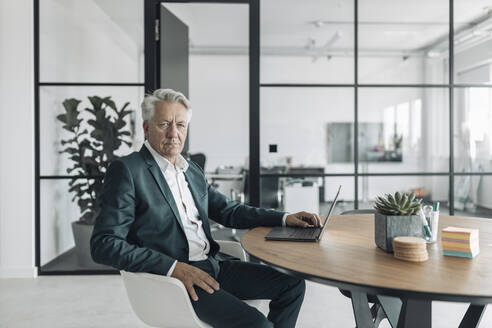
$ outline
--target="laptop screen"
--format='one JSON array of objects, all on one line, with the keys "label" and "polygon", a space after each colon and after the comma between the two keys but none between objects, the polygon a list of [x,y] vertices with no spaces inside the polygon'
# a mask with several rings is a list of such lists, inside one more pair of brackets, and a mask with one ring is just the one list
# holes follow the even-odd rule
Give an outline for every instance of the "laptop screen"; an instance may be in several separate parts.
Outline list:
[{"label": "laptop screen", "polygon": [[327,213],[326,219],[322,227],[322,232],[321,230],[320,237],[321,235],[325,229],[330,218],[333,210],[335,206],[341,189],[341,185],[339,185],[339,187],[335,197],[330,207],[328,214]]}]

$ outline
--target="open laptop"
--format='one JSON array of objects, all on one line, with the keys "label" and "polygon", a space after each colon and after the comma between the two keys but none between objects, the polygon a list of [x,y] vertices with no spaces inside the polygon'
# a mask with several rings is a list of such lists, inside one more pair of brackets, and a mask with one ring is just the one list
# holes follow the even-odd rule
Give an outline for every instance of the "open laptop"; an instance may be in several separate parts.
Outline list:
[{"label": "open laptop", "polygon": [[297,241],[318,241],[320,240],[330,218],[337,201],[341,189],[341,185],[340,185],[337,192],[335,197],[331,205],[325,221],[322,227],[305,228],[297,227],[275,227],[265,236],[265,240]]}]

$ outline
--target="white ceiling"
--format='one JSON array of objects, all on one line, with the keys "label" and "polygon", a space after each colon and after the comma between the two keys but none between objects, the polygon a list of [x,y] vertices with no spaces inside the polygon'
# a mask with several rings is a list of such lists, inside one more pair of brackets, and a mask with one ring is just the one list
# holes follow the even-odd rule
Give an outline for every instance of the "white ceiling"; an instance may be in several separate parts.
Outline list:
[{"label": "white ceiling", "polygon": [[[338,52],[352,52],[354,42],[354,3],[350,0],[266,0],[261,0],[260,28],[262,49],[288,53],[294,49],[305,50],[310,43],[311,51],[322,50]],[[359,51],[376,52],[412,52],[432,49],[441,40],[446,40],[449,27],[448,12],[449,0],[359,0]],[[166,6],[189,26],[191,46],[197,49],[210,49],[217,48],[226,49],[243,48],[248,45],[248,6],[241,4],[227,4],[167,3]],[[143,48],[143,0],[93,0],[125,31]],[[492,7],[492,0],[454,0],[455,31],[472,28],[477,18],[486,18]],[[446,41],[439,47],[447,48]]]}]

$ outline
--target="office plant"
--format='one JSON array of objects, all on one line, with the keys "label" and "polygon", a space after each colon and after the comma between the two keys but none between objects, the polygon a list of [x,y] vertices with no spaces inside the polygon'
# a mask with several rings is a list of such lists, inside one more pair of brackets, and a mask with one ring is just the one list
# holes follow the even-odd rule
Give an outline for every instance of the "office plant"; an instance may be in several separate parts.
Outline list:
[{"label": "office plant", "polygon": [[419,214],[422,204],[422,199],[416,199],[413,193],[408,194],[397,192],[393,195],[388,193],[384,197],[380,196],[376,197],[376,202],[374,207],[376,211],[375,216],[375,241],[377,246],[387,252],[393,252],[392,242],[393,238],[400,236],[409,236],[422,237],[422,220]]},{"label": "office plant", "polygon": [[[62,104],[65,112],[56,117],[62,124],[63,129],[69,132],[69,137],[60,141],[63,148],[60,153],[68,155],[71,165],[66,172],[74,176],[69,182],[69,192],[73,194],[72,201],[76,201],[81,214],[77,221],[72,223],[76,248],[82,248],[88,252],[88,245],[93,226],[100,210],[97,203],[102,187],[102,179],[111,162],[117,158],[116,151],[124,144],[130,147],[132,134],[128,128],[125,117],[133,111],[128,110],[129,102],[126,102],[119,110],[111,97],[88,96],[90,106],[82,109],[80,105],[82,101],[74,98],[65,99]],[[83,247],[78,247],[79,243]]]},{"label": "office plant", "polygon": [[376,196],[376,202],[374,207],[376,211],[382,214],[389,215],[407,216],[408,215],[416,215],[419,211],[421,207],[421,200],[416,200],[414,193],[406,194],[407,193],[401,194],[400,192],[396,192],[394,195],[388,194],[384,197]]}]

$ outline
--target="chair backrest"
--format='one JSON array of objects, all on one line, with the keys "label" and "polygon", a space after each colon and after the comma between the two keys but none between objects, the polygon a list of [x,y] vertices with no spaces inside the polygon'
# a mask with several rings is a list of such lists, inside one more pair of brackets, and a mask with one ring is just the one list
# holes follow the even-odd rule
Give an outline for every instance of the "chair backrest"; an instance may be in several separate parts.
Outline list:
[{"label": "chair backrest", "polygon": [[195,154],[190,154],[190,159],[197,164],[204,170],[205,170],[206,158],[205,154],[201,153],[197,153]]},{"label": "chair backrest", "polygon": [[194,328],[206,328],[211,326],[204,323],[196,316],[187,292],[183,284],[177,279],[170,277],[146,273],[137,273],[121,271],[121,275],[133,310],[138,317],[146,324],[153,327]]},{"label": "chair backrest", "polygon": [[374,209],[356,209],[354,210],[350,210],[342,212],[341,215],[356,214],[372,214],[376,213],[376,210]]},{"label": "chair backrest", "polygon": [[240,243],[234,241],[220,240],[215,241],[219,244],[220,248],[220,252],[227,255],[238,258],[242,261],[248,261],[249,257],[242,247],[241,247]]},{"label": "chair backrest", "polygon": [[[170,277],[147,273],[136,273],[124,271],[120,271],[127,293],[132,308],[138,318],[148,325],[153,327],[186,328],[209,328],[211,327],[199,319],[194,311],[186,289],[180,280]],[[238,258],[242,261],[247,261],[248,257],[246,253],[238,242],[232,241],[217,240],[222,253]],[[250,306],[261,307],[267,302],[260,300],[248,300],[247,302]]]}]

